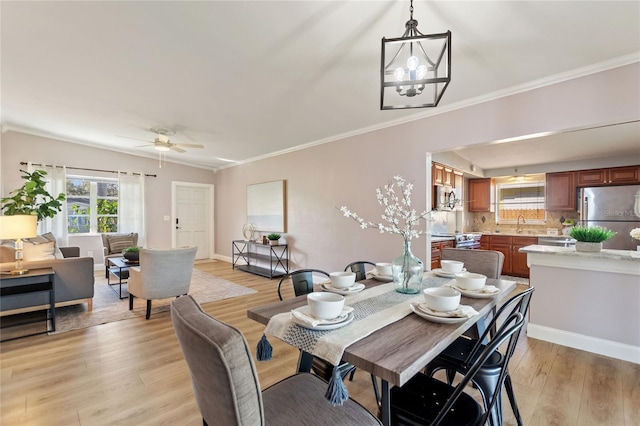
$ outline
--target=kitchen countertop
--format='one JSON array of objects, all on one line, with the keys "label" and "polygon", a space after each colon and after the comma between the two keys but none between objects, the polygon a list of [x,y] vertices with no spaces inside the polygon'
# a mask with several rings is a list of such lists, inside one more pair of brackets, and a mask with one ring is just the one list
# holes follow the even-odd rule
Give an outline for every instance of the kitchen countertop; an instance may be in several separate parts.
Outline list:
[{"label": "kitchen countertop", "polygon": [[551,235],[544,233],[540,233],[534,232],[530,233],[529,231],[524,231],[520,233],[517,233],[513,231],[498,232],[494,232],[488,231],[490,232],[478,232],[484,235],[508,236],[527,237],[536,237],[534,238],[540,237],[563,238],[569,237],[561,234],[557,235]]},{"label": "kitchen countertop", "polygon": [[431,238],[431,242],[454,241],[455,241],[455,237],[453,236],[432,236]]},{"label": "kitchen countertop", "polygon": [[576,251],[574,247],[561,247],[541,245],[531,245],[519,249],[520,252],[525,253],[543,254],[554,255],[569,257],[574,257],[597,259],[617,260],[626,261],[640,262],[640,251],[603,249],[599,252],[586,252]]}]

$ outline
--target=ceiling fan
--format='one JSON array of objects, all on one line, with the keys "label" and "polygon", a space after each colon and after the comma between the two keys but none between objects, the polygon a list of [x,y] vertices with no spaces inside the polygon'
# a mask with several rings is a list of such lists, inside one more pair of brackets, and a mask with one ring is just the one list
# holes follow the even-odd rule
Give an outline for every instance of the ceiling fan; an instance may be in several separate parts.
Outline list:
[{"label": "ceiling fan", "polygon": [[165,128],[151,128],[150,130],[158,135],[153,142],[146,145],[142,145],[142,147],[148,146],[152,146],[158,151],[163,152],[167,152],[171,150],[181,153],[187,152],[184,148],[196,148],[201,149],[205,147],[200,144],[190,144],[172,143],[168,137],[175,135],[176,131],[171,129]]}]

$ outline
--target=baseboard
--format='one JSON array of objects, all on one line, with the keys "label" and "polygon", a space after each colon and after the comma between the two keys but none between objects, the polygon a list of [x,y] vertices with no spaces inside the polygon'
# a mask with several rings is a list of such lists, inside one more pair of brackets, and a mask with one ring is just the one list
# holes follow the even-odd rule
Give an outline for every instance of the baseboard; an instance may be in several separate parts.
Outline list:
[{"label": "baseboard", "polygon": [[232,258],[230,257],[217,254],[213,256],[213,259],[218,260],[224,261],[230,263],[232,263]]},{"label": "baseboard", "polygon": [[593,337],[566,331],[529,323],[527,333],[528,337],[537,339],[602,355],[638,364],[640,364],[640,347],[630,345],[608,340]]}]

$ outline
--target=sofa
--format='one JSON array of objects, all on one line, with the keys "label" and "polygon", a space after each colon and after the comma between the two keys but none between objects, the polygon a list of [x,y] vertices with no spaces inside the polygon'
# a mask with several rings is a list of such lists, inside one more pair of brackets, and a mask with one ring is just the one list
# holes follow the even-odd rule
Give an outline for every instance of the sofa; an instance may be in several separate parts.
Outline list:
[{"label": "sofa", "polygon": [[[24,240],[24,269],[34,269],[51,267],[55,271],[54,283],[56,307],[82,303],[87,303],[87,308],[91,312],[94,293],[94,257],[79,257],[80,251],[79,247],[58,247],[51,233],[31,239]],[[5,314],[9,311],[19,310],[21,312],[39,309],[43,306],[48,306],[48,295],[42,291],[38,293],[17,295],[0,298],[0,311]],[[15,268],[15,260],[14,242],[10,240],[2,240],[0,244],[0,271],[5,273]]]}]

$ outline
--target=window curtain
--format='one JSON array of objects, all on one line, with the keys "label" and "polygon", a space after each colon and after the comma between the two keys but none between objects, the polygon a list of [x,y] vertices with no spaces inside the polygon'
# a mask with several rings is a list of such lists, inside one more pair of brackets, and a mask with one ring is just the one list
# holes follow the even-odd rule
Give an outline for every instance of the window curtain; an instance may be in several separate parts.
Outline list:
[{"label": "window curtain", "polygon": [[[51,232],[56,238],[58,246],[68,246],[68,232],[67,209],[66,202],[62,202],[61,211],[56,214],[53,218],[46,218],[38,223],[38,233],[41,234]],[[47,173],[46,178],[47,182],[45,189],[55,198],[58,194],[63,193],[66,195],[66,166],[59,167],[53,166],[35,166],[30,162],[27,163],[27,172],[32,173],[36,170],[43,170]]]},{"label": "window curtain", "polygon": [[134,232],[138,233],[138,245],[142,247],[146,246],[146,232],[145,209],[144,203],[145,195],[145,181],[144,172],[137,175],[127,174],[118,172],[119,188],[118,219],[118,226],[119,232],[125,233]]}]

